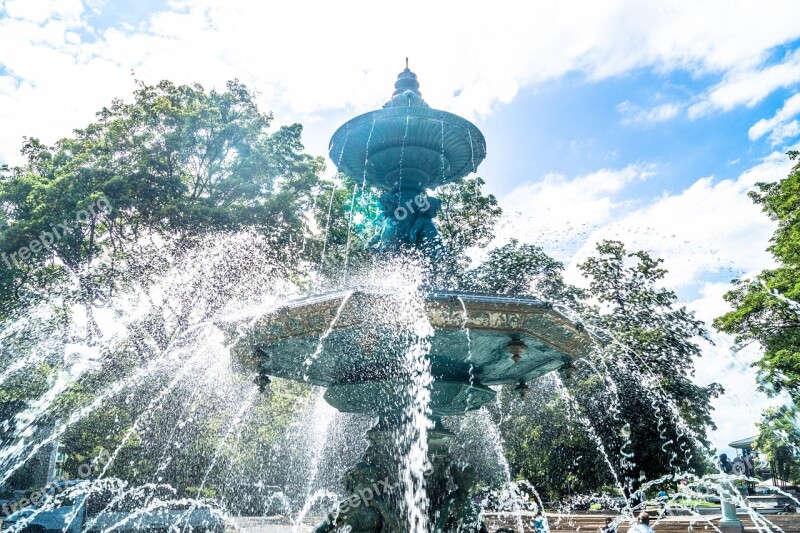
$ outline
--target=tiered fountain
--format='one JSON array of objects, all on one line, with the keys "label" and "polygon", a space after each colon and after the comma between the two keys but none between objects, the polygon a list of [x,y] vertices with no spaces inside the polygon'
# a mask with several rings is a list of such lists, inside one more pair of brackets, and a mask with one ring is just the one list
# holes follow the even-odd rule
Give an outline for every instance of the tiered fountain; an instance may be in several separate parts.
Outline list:
[{"label": "tiered fountain", "polygon": [[[258,373],[263,385],[272,377],[309,382],[327,388],[324,398],[339,411],[372,415],[378,421],[367,435],[368,446],[359,462],[343,478],[348,495],[316,531],[481,531],[484,527],[471,495],[477,485],[473,468],[454,463],[449,452],[454,435],[442,425],[442,416],[466,415],[496,397],[491,385],[514,385],[523,393],[531,380],[569,365],[592,345],[588,333],[546,303],[533,298],[439,291],[423,285],[392,292],[365,285],[297,301],[257,320],[233,351],[239,363]],[[337,130],[330,143],[330,154],[340,172],[380,190],[384,218],[380,234],[373,240],[378,268],[401,268],[403,254],[424,256],[434,270],[441,256],[437,231],[432,219],[439,204],[426,190],[457,181],[474,171],[487,154],[484,137],[474,124],[453,114],[430,108],[421,97],[417,76],[406,67],[399,75],[392,98],[383,108],[352,119]]]}]

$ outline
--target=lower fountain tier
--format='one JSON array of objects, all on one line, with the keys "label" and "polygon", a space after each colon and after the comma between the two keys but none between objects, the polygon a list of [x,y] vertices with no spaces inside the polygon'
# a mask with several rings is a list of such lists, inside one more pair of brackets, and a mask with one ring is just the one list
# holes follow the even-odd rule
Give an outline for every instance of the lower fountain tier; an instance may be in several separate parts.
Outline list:
[{"label": "lower fountain tier", "polygon": [[[414,402],[410,396],[408,382],[400,380],[394,381],[385,381],[370,381],[358,383],[343,383],[330,385],[323,396],[327,402],[341,412],[366,413],[383,417],[390,416],[394,413],[406,411],[409,404]],[[462,415],[468,411],[474,410],[495,398],[496,392],[490,388],[477,383],[450,381],[435,379],[431,385],[429,405],[432,415],[437,417]]]},{"label": "lower fountain tier", "polygon": [[592,344],[587,332],[547,304],[536,299],[471,293],[431,292],[422,298],[360,288],[303,299],[278,309],[257,320],[233,348],[235,364],[263,376],[273,376],[327,387],[326,400],[341,411],[380,414],[404,409],[403,395],[412,376],[428,368],[433,379],[431,387],[431,409],[436,416],[459,414],[478,408],[492,399],[495,393],[488,385],[523,383],[570,364],[587,353]]}]

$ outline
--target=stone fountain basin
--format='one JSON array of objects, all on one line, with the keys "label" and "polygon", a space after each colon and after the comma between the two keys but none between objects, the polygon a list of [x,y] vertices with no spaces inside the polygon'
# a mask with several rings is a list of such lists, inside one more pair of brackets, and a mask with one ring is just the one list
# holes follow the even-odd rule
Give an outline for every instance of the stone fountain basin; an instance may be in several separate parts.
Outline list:
[{"label": "stone fountain basin", "polygon": [[[496,393],[487,386],[526,382],[570,364],[587,353],[593,343],[585,330],[546,303],[533,298],[436,291],[414,298],[366,288],[358,288],[302,299],[277,309],[255,321],[232,350],[234,364],[248,371],[327,387],[326,400],[340,411],[381,414],[402,408],[402,393],[411,378],[410,351],[422,352],[433,378],[431,389],[431,409],[436,416],[458,414],[478,408],[492,399]],[[525,343],[516,359],[507,346],[512,341]]]}]

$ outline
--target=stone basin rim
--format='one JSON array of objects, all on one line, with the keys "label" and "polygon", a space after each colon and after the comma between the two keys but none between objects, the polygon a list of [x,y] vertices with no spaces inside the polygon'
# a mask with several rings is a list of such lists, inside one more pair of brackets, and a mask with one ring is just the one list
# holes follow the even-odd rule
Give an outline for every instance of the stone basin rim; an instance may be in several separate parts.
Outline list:
[{"label": "stone basin rim", "polygon": [[[485,151],[486,143],[483,133],[469,120],[449,112],[432,108],[412,107],[390,107],[367,112],[357,116],[346,122],[335,131],[329,143],[329,153],[335,144],[339,144],[340,137],[343,144],[345,136],[362,126],[371,125],[373,121],[388,118],[411,116],[447,121],[448,125],[457,127],[469,133],[474,144]],[[337,161],[338,154],[331,154],[332,160]]]},{"label": "stone basin rim", "polygon": [[[432,301],[463,300],[478,303],[519,304],[525,307],[536,309],[553,310],[557,313],[562,314],[555,309],[552,303],[539,299],[533,296],[496,294],[473,291],[459,291],[439,289],[433,289],[422,293],[426,300]],[[393,296],[396,292],[366,285],[357,285],[352,287],[332,290],[309,296],[305,296],[292,300],[272,309],[266,313],[262,317],[281,313],[299,307],[327,301],[331,301],[338,297],[362,295],[371,296]],[[581,322],[576,322],[578,329],[582,328]]]},{"label": "stone basin rim", "polygon": [[[437,330],[456,330],[465,329],[459,312],[466,307],[468,317],[470,312],[500,311],[530,315],[546,315],[559,329],[568,331],[574,339],[565,345],[561,342],[554,342],[546,336],[535,335],[538,341],[568,356],[571,361],[585,356],[595,343],[582,324],[570,320],[549,303],[532,297],[490,294],[478,292],[442,290],[431,290],[422,294],[427,315]],[[355,286],[348,289],[338,289],[309,297],[301,298],[277,307],[253,321],[247,329],[247,333],[233,346],[232,354],[236,363],[249,366],[248,361],[253,362],[259,348],[277,342],[321,334],[328,326],[334,331],[346,326],[330,323],[325,327],[320,326],[300,332],[288,333],[280,339],[273,339],[263,333],[273,322],[293,317],[302,317],[312,310],[327,309],[331,311],[346,310],[346,301],[356,301],[360,298],[368,299],[389,298],[396,292],[368,286]],[[522,324],[501,330],[511,338],[530,334]],[[467,325],[466,329],[501,331],[493,326]],[[460,315],[455,318],[436,314],[440,309]]]}]

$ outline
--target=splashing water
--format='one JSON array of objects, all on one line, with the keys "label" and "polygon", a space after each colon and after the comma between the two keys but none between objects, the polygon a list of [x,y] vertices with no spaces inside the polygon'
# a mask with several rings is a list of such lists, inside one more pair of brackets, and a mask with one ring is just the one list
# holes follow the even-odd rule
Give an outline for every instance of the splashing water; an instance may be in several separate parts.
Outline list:
[{"label": "splashing water", "polygon": [[[428,354],[430,350],[430,338],[433,334],[433,329],[429,322],[424,307],[424,303],[419,290],[404,295],[404,316],[410,338],[409,346],[405,351],[405,369],[408,373],[409,385],[407,392],[408,396],[402,433],[397,436],[397,448],[405,452],[401,458],[400,469],[400,478],[403,488],[403,503],[406,513],[408,531],[415,533],[422,533],[429,531],[428,514],[429,503],[426,488],[426,480],[425,473],[431,468],[428,456],[428,431],[432,426],[430,416],[430,389],[433,382]],[[411,286],[415,288],[420,286],[419,282]]]},{"label": "splashing water", "polygon": [[[296,530],[343,497],[323,459],[335,433],[345,434],[337,445],[350,449],[363,448],[363,431],[346,431],[347,417],[334,417],[320,390],[297,384],[299,400],[290,400],[286,384],[276,379],[265,395],[260,395],[247,376],[233,371],[227,347],[233,344],[242,326],[304,294],[303,288],[286,281],[280,266],[251,251],[260,237],[250,234],[236,234],[210,243],[187,257],[176,257],[170,270],[160,278],[133,286],[94,312],[101,333],[91,347],[76,330],[57,340],[42,326],[42,339],[28,336],[29,330],[54,319],[52,309],[37,307],[0,331],[2,350],[10,353],[23,337],[27,343],[0,373],[0,385],[7,384],[43,364],[60,359],[68,362],[47,377],[45,389],[3,425],[7,435],[0,450],[0,473],[6,482],[41,452],[68,439],[80,426],[118,404],[132,406],[133,418],[121,425],[120,438],[102,444],[111,459],[68,491],[47,497],[36,513],[51,509],[66,496],[91,498],[109,488],[115,494],[93,518],[105,530],[179,508],[170,518],[178,525],[209,505],[203,499],[211,486],[231,514],[280,512]],[[408,262],[354,281],[391,296],[397,340],[403,346],[401,370],[409,383],[402,401],[405,415],[393,438],[400,454],[401,505],[408,531],[430,531],[426,473],[429,469],[428,436],[431,428],[430,391],[433,380],[429,358],[432,329],[424,307],[424,272]],[[502,434],[486,409],[473,413],[458,437],[465,440],[467,424],[485,447],[485,461],[495,464],[504,500],[523,502],[526,494],[535,494],[539,506],[543,503],[534,488],[516,482],[503,448]],[[608,466],[620,492],[624,487],[609,453],[624,467],[632,468],[636,460],[629,448],[631,439],[621,436],[622,446],[608,448],[560,378],[551,379]],[[756,482],[735,476],[676,473],[667,478],[642,481],[645,489],[666,481],[689,480],[686,497],[728,490],[734,480]],[[666,437],[662,421],[671,420],[680,428],[679,439],[695,439],[673,402],[653,402],[663,450],[670,453],[670,466],[685,449]],[[135,447],[147,448],[153,468],[142,467],[146,482],[139,486],[116,485],[116,468],[131,459]],[[621,370],[601,357],[584,363],[604,384],[612,416],[617,416],[620,393],[613,375]],[[182,497],[172,485],[179,476],[180,454],[202,453],[193,487],[181,487]],[[306,362],[306,368],[317,360],[353,291],[349,291]],[[49,414],[100,375],[94,394],[81,400],[53,421]],[[776,523],[756,513],[736,491],[731,496],[761,531],[778,530]],[[132,362],[128,368],[113,368],[114,354],[130,349]],[[661,386],[645,365],[639,365],[647,389],[657,392]],[[122,517],[113,514],[118,504],[133,497],[140,505]],[[472,359],[473,346],[462,301],[468,360]],[[665,508],[691,512],[676,495]],[[279,415],[294,420],[283,427],[270,425]],[[520,506],[513,509],[517,529],[523,528]],[[620,520],[633,520],[633,511],[626,506]],[[151,496],[162,489],[175,491],[170,495]],[[638,355],[631,348],[626,355],[634,363]],[[708,518],[695,513],[697,520],[707,522]],[[270,446],[254,448],[262,440]],[[280,410],[270,410],[273,399]]]},{"label": "splashing water", "polygon": [[462,308],[463,318],[461,329],[464,333],[467,341],[467,355],[466,360],[469,364],[469,382],[470,386],[474,386],[475,380],[475,368],[472,359],[472,342],[469,328],[467,327],[468,319],[468,315],[466,305],[462,297],[457,298],[460,303]]}]

